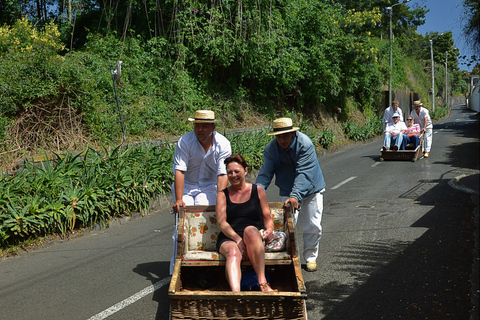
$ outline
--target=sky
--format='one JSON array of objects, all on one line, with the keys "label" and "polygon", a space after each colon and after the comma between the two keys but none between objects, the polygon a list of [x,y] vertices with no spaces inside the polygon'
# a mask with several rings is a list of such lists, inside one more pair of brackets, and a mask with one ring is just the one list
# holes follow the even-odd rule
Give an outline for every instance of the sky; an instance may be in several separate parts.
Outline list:
[{"label": "sky", "polygon": [[[417,32],[425,36],[426,32],[436,32],[441,33],[447,31],[452,31],[455,46],[460,49],[460,56],[466,55],[470,56],[474,54],[473,50],[468,47],[462,35],[462,29],[466,22],[465,18],[462,14],[463,10],[462,0],[411,0],[407,5],[411,7],[418,5],[422,7],[425,6],[430,10],[426,15],[426,21],[424,25],[418,27]],[[459,59],[459,69],[464,70],[471,71],[475,65],[474,62],[469,68],[466,64],[467,61]]]}]

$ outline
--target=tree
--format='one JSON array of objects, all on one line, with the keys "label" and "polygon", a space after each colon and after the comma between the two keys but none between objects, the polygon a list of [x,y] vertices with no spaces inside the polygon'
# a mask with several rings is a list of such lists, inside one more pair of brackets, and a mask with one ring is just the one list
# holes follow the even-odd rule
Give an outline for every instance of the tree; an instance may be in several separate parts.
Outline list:
[{"label": "tree", "polygon": [[371,11],[378,8],[382,14],[382,21],[379,23],[377,28],[371,30],[374,35],[379,36],[388,37],[389,33],[389,12],[386,8],[395,5],[392,14],[392,27],[394,35],[399,35],[407,33],[408,30],[415,29],[419,26],[425,23],[426,14],[429,10],[424,7],[404,5],[397,5],[400,2],[396,0],[365,0],[361,1],[355,0],[343,0],[339,1],[349,10],[362,11]]},{"label": "tree", "polygon": [[[467,22],[463,29],[463,33],[466,40],[468,44],[476,53],[480,52],[480,1],[476,0],[463,0],[464,13]],[[480,57],[477,56],[474,60],[480,60]]]},{"label": "tree", "polygon": [[427,60],[431,60],[430,45],[429,40],[432,39],[433,41],[433,59],[435,63],[440,64],[444,64],[447,55],[448,66],[450,70],[458,70],[458,63],[459,49],[454,46],[454,41],[453,36],[451,31],[447,31],[442,34],[436,32],[427,33],[424,39],[422,59]]},{"label": "tree", "polygon": [[1,1],[0,2],[0,25],[6,24],[9,25],[13,25],[17,19],[20,19],[22,15],[22,2],[17,0],[3,0]]},{"label": "tree", "polygon": [[478,62],[472,70],[471,74],[474,75],[480,75],[480,62],[479,64]]}]

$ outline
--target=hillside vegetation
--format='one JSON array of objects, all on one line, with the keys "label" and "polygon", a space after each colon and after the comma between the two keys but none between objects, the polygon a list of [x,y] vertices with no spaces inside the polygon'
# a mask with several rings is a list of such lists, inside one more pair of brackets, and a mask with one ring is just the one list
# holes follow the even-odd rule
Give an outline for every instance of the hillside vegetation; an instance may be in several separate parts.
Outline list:
[{"label": "hillside vegetation", "polygon": [[[331,126],[338,121],[359,124],[383,112],[381,91],[389,88],[389,59],[388,22],[384,5],[374,1],[364,2],[361,7],[353,7],[349,1],[298,1],[233,1],[172,3],[168,1],[145,5],[140,1],[117,1],[115,5],[80,6],[81,0],[71,10],[57,11],[52,20],[24,17],[0,28],[0,148],[2,168],[26,155],[45,150],[61,151],[80,149],[86,145],[119,144],[123,139],[114,91],[111,71],[119,60],[123,61],[120,81],[117,85],[118,97],[128,142],[159,139],[180,135],[191,129],[186,119],[197,109],[213,109],[223,121],[220,130],[266,124],[279,115],[291,116],[298,122],[304,122],[324,137],[337,130]],[[430,87],[428,38],[414,32],[425,16],[425,8],[401,6],[394,7],[393,28],[397,36],[393,42],[393,89],[411,90],[426,98]],[[444,52],[449,50],[450,90],[461,92],[467,88],[456,70],[458,49],[454,48],[450,31],[435,39],[436,92],[442,92],[444,81]],[[75,18],[68,23],[66,13]],[[337,143],[342,143],[343,138],[337,137]]]}]

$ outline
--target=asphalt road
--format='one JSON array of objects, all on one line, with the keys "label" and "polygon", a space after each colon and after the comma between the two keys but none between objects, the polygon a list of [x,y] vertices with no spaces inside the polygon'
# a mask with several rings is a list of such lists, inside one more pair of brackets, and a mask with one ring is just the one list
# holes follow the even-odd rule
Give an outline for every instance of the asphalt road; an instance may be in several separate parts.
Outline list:
[{"label": "asphalt road", "polygon": [[[307,307],[309,319],[469,319],[472,307],[472,270],[475,224],[473,220],[474,211],[478,212],[478,196],[452,186],[451,182],[460,176],[479,173],[479,118],[472,112],[460,106],[454,107],[449,118],[435,125],[432,151],[429,158],[413,162],[380,161],[381,140],[319,158],[327,185],[323,222],[324,233],[321,241],[318,272],[304,274],[308,294]],[[79,319],[168,319],[169,262],[171,255],[171,237],[173,220],[167,204],[148,215],[109,229],[94,231],[85,236],[49,244],[42,248],[0,261],[0,319]],[[266,190],[270,201],[279,201],[276,187]],[[301,241],[301,229],[296,233]]]}]

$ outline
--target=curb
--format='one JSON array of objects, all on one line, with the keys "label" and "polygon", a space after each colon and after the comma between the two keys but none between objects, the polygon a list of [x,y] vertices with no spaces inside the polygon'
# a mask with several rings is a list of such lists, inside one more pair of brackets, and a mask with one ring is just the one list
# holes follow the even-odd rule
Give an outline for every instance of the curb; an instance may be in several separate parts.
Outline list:
[{"label": "curb", "polygon": [[471,194],[476,195],[480,194],[476,191],[463,185],[460,181],[463,178],[475,175],[479,173],[480,172],[474,172],[476,173],[467,174],[463,174],[452,179],[448,182],[449,185],[454,188],[460,191]]}]

